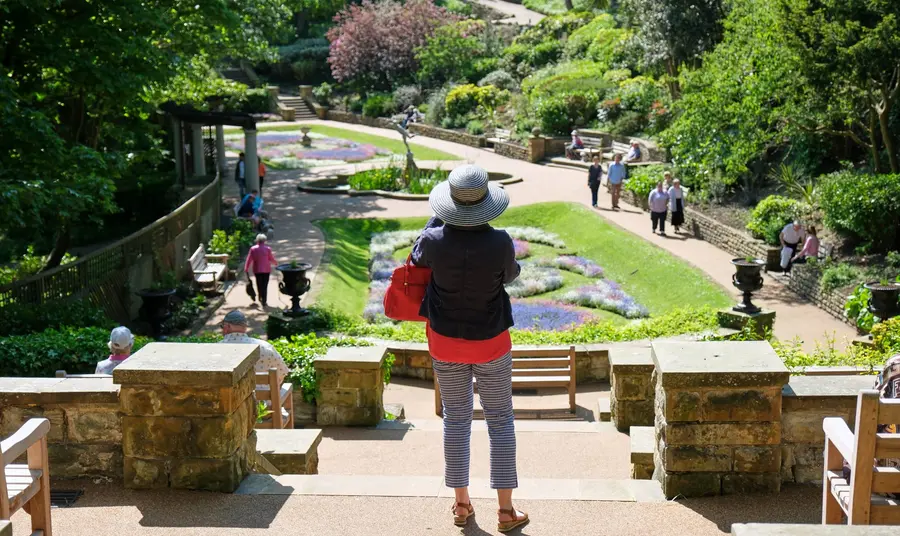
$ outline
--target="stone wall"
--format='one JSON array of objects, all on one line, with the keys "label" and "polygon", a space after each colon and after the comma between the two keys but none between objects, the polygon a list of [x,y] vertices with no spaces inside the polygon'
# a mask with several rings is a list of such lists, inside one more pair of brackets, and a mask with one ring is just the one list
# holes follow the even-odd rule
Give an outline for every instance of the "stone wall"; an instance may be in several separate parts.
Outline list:
[{"label": "stone wall", "polygon": [[346,426],[373,426],[379,423],[384,417],[383,393],[384,387],[382,366],[386,352],[384,347],[373,346],[369,347],[334,347],[329,349],[324,356],[316,357],[314,363],[319,390],[316,412],[317,424],[321,426],[331,425]]},{"label": "stone wall", "polygon": [[30,418],[41,417],[49,419],[51,426],[48,438],[50,467],[53,478],[74,478],[104,476],[116,478],[122,476],[122,433],[117,386],[108,378],[0,378],[0,437],[8,437]]},{"label": "stone wall", "polygon": [[420,123],[413,123],[408,126],[409,131],[417,135],[421,135],[433,138],[479,148],[487,146],[487,140],[485,135],[474,135],[464,132],[436,127]]},{"label": "stone wall", "polygon": [[509,142],[494,142],[494,150],[496,154],[510,158],[528,161],[530,160],[529,148],[521,145]]},{"label": "stone wall", "polygon": [[633,426],[653,426],[655,417],[654,409],[655,387],[652,381],[654,366],[650,347],[634,347],[632,348],[615,348],[609,352],[610,372],[610,407],[611,421],[620,431],[627,432]]},{"label": "stone wall", "polygon": [[793,267],[791,277],[785,280],[786,286],[799,295],[809,300],[828,313],[850,325],[856,325],[844,315],[844,306],[847,296],[837,290],[824,290],[821,285],[822,271],[818,265],[801,264]]},{"label": "stone wall", "polygon": [[390,119],[381,117],[373,118],[357,114],[350,112],[346,112],[328,109],[325,113],[325,119],[340,122],[355,124],[360,124],[372,127],[383,128],[392,128]]}]

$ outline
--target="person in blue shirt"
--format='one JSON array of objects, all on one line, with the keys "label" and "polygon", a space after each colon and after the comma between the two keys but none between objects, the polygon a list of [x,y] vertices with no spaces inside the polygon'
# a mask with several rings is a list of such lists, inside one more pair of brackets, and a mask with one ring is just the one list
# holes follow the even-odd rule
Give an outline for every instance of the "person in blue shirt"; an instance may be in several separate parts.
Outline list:
[{"label": "person in blue shirt", "polygon": [[235,207],[235,212],[238,217],[249,219],[253,222],[255,226],[259,225],[261,219],[260,212],[263,202],[257,190],[253,190],[245,196],[239,204]]},{"label": "person in blue shirt", "polygon": [[609,167],[607,174],[607,178],[612,198],[612,209],[619,209],[619,200],[623,181],[625,180],[627,172],[625,166],[622,162],[622,154],[615,154],[613,163]]}]

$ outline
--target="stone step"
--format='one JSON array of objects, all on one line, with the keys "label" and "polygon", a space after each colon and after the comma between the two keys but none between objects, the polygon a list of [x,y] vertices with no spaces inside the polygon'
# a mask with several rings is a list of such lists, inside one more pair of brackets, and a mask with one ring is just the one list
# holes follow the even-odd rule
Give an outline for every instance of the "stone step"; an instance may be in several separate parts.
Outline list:
[{"label": "stone step", "polygon": [[640,480],[648,480],[652,478],[654,467],[655,433],[655,428],[651,426],[632,426],[630,429],[630,457],[632,465],[632,478]]},{"label": "stone step", "polygon": [[591,164],[587,162],[585,162],[578,160],[572,160],[563,156],[556,157],[549,158],[549,162],[556,165],[571,168],[579,169],[587,171]]},{"label": "stone step", "polygon": [[598,398],[598,417],[601,422],[611,422],[611,403],[609,398]]},{"label": "stone step", "polygon": [[318,455],[317,450],[322,438],[322,431],[318,429],[257,429],[257,451],[283,474],[316,474],[318,470]]},{"label": "stone step", "polygon": [[[453,491],[445,486],[443,477],[437,476],[330,475],[288,475],[276,476],[255,474],[248,476],[242,483],[236,494],[249,495],[313,495],[336,496],[417,497],[453,497]],[[654,481],[603,479],[562,479],[535,478],[520,480],[515,496],[518,500],[563,500],[633,502],[645,503],[665,501],[659,484]],[[496,498],[496,491],[491,489],[487,478],[471,478],[469,491],[471,498],[482,499]]]}]

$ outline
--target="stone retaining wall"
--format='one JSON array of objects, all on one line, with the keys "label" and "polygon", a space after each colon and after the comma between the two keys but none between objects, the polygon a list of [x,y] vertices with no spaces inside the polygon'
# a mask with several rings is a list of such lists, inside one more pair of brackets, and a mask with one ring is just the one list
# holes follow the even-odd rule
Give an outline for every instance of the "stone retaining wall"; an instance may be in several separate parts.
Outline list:
[{"label": "stone retaining wall", "polygon": [[530,161],[530,155],[528,147],[509,142],[494,142],[494,150],[496,154],[510,158],[528,161]]},{"label": "stone retaining wall", "polygon": [[818,265],[795,265],[792,270],[792,276],[784,281],[787,287],[801,296],[809,300],[828,313],[850,325],[856,325],[844,315],[844,306],[847,297],[838,290],[824,290],[821,285],[822,271]]},{"label": "stone retaining wall", "polygon": [[487,147],[487,140],[484,135],[474,135],[464,132],[436,127],[420,123],[413,123],[408,126],[409,131],[417,135],[421,135],[433,138],[456,143],[473,147]]},{"label": "stone retaining wall", "polygon": [[0,437],[8,437],[30,418],[43,417],[50,420],[51,428],[48,436],[50,465],[53,478],[74,478],[104,476],[121,477],[123,465],[122,450],[122,428],[119,410],[118,390],[110,377],[102,378],[0,378]]},{"label": "stone retaining wall", "polygon": [[392,128],[390,119],[381,117],[373,118],[357,114],[350,112],[346,112],[328,109],[325,113],[325,119],[340,122],[355,124],[360,124],[372,127],[381,128]]},{"label": "stone retaining wall", "polygon": [[626,432],[633,426],[653,426],[655,415],[654,411],[655,387],[652,378],[654,367],[650,347],[635,347],[631,348],[615,348],[609,352],[610,372],[610,410],[611,420],[618,430]]}]

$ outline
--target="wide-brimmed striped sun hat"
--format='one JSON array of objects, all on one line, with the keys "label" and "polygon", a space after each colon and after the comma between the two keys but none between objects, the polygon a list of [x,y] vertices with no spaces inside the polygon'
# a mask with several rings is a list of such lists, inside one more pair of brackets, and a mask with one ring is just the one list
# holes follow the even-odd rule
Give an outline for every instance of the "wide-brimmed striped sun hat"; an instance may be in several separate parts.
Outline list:
[{"label": "wide-brimmed striped sun hat", "polygon": [[447,180],[434,187],[429,198],[430,205],[435,215],[449,225],[464,227],[472,227],[482,225],[494,219],[504,212],[509,203],[508,194],[499,186],[489,183],[488,173],[477,165],[463,165],[452,170]]}]

